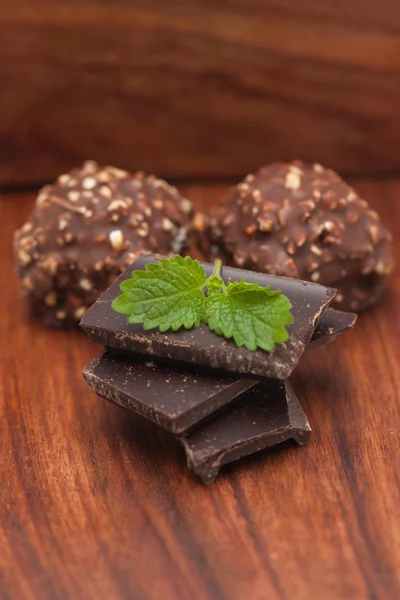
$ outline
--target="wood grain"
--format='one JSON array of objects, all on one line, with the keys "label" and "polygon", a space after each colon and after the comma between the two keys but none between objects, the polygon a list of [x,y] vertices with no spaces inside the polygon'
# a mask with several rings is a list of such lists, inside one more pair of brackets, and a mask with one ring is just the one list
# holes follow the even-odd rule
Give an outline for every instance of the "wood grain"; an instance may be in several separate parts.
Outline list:
[{"label": "wood grain", "polygon": [[242,0],[166,2],[158,0],[115,0],[111,3],[104,0],[35,0],[16,0],[0,3],[0,183],[15,184],[53,180],[55,176],[88,158],[134,170],[140,168],[168,177],[238,177],[272,160],[312,159],[346,172],[381,171],[400,168],[400,118],[400,18],[396,0],[338,2],[333,0]]},{"label": "wood grain", "polygon": [[[3,286],[0,301],[0,600],[152,600],[160,598],[167,600],[310,600],[392,600],[400,596],[400,318],[400,272],[397,266],[383,305],[361,318],[355,330],[330,346],[309,354],[299,367],[294,383],[315,432],[311,444],[303,449],[292,445],[265,452],[224,469],[216,483],[204,487],[185,467],[183,453],[173,438],[145,421],[97,399],[81,378],[82,367],[99,352],[82,334],[47,331],[30,319],[13,270],[10,244],[12,231],[23,222],[34,195],[1,197],[0,278]],[[382,215],[395,234],[397,259],[400,266],[400,181],[381,183],[359,183],[358,188]],[[203,209],[223,195],[225,187],[187,187],[185,191]]]}]

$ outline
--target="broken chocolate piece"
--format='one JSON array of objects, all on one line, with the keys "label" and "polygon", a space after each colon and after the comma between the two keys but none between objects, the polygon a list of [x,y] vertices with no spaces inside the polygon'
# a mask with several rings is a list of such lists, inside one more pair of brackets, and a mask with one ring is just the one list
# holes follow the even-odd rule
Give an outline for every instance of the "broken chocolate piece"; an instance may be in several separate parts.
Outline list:
[{"label": "broken chocolate piece", "polygon": [[324,345],[330,343],[343,333],[353,327],[357,319],[357,314],[345,312],[330,308],[328,308],[321,317],[318,323],[308,347]]},{"label": "broken chocolate piece", "polygon": [[257,382],[252,379],[242,379],[197,373],[186,370],[182,370],[164,364],[160,365],[150,362],[115,354],[105,353],[90,362],[83,371],[85,381],[100,396],[116,404],[150,419],[165,428],[175,433],[181,433],[228,402],[251,389]]},{"label": "broken chocolate piece", "polygon": [[260,384],[243,397],[235,401],[186,436],[180,439],[186,454],[188,467],[194,471],[206,484],[215,480],[221,466],[263,449],[291,439],[295,440],[300,445],[308,444],[311,434],[311,428],[289,381],[282,382],[272,381],[267,384]]},{"label": "broken chocolate piece", "polygon": [[[263,286],[269,285],[273,290],[280,290],[291,300],[294,323],[288,327],[289,340],[276,346],[272,354],[261,350],[250,351],[242,347],[238,348],[233,341],[220,337],[203,324],[195,329],[163,333],[153,330],[145,331],[141,324],[127,324],[125,315],[114,312],[111,303],[120,293],[120,283],[130,277],[133,270],[144,269],[146,264],[154,259],[147,257],[140,257],[117,280],[84,315],[81,325],[92,341],[122,352],[127,352],[139,355],[146,355],[152,359],[164,360],[182,365],[203,366],[230,373],[240,374],[258,378],[286,379],[296,366],[312,336],[319,318],[334,297],[336,291],[313,283],[272,276],[230,268],[223,268],[222,276],[225,281],[239,281],[243,279],[250,283],[258,283]],[[204,264],[207,275],[211,274],[213,266]]]}]

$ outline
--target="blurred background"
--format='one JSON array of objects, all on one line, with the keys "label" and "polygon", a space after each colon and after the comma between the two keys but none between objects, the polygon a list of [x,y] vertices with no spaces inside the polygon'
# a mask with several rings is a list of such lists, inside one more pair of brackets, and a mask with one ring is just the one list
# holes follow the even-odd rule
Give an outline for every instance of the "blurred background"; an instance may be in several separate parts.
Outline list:
[{"label": "blurred background", "polygon": [[400,168],[400,13],[398,0],[189,0],[174,2],[161,0],[4,0],[0,1],[0,186],[39,185],[89,158],[130,170],[142,169],[173,180],[200,180],[237,179],[270,161],[298,158],[319,162],[347,174],[388,173]]}]

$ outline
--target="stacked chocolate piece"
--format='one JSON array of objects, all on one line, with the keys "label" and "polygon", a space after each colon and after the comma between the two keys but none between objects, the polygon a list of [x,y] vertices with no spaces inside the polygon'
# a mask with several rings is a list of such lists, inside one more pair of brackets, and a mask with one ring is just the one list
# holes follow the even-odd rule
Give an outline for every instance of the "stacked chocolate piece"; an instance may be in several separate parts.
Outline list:
[{"label": "stacked chocolate piece", "polygon": [[[99,396],[146,417],[177,435],[184,448],[189,466],[207,484],[215,479],[221,466],[264,448],[293,438],[299,444],[307,444],[312,430],[288,379],[308,346],[326,344],[355,324],[355,315],[328,308],[337,291],[315,283],[230,268],[223,268],[222,275],[225,282],[243,280],[282,291],[292,303],[293,324],[288,327],[289,341],[277,345],[271,354],[262,350],[250,351],[214,333],[204,324],[195,329],[162,332],[153,330],[145,331],[141,324],[127,324],[125,315],[113,311],[112,302],[120,293],[120,282],[130,278],[133,270],[142,270],[153,257],[143,256],[130,265],[86,313],[80,323],[91,340],[104,346],[106,351],[84,369],[85,380]],[[207,275],[212,274],[212,265],[204,264]]]}]

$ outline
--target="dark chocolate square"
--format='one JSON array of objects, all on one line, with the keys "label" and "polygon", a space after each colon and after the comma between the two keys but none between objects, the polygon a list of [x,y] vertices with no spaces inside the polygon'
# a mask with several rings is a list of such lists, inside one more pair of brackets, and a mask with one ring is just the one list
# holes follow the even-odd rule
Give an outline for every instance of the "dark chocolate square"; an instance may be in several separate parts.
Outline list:
[{"label": "dark chocolate square", "polygon": [[291,439],[295,440],[300,446],[309,442],[311,434],[311,428],[289,381],[275,381],[259,384],[244,396],[234,401],[207,421],[180,439],[186,454],[188,466],[206,483],[214,481],[222,465],[230,463],[248,455]]},{"label": "dark chocolate square", "polygon": [[147,417],[167,429],[175,433],[183,432],[228,402],[251,389],[257,382],[251,379],[241,379],[211,374],[201,374],[174,367],[115,354],[104,353],[89,363],[83,371],[84,378],[90,387],[100,396],[118,405]]},{"label": "dark chocolate square", "polygon": [[[126,316],[115,312],[111,306],[112,301],[120,294],[120,283],[131,276],[132,270],[144,269],[147,263],[155,260],[150,257],[141,257],[130,266],[84,315],[81,325],[88,334],[91,340],[119,351],[137,354],[182,365],[196,365],[257,378],[286,379],[294,369],[313,335],[317,322],[335,295],[335,290],[313,283],[279,277],[231,268],[224,268],[222,274],[225,281],[239,281],[243,279],[251,283],[256,282],[264,286],[268,285],[274,290],[278,289],[288,296],[293,306],[294,323],[289,328],[289,341],[277,345],[272,354],[261,350],[250,351],[242,347],[238,348],[233,341],[220,337],[203,325],[195,329],[164,333],[154,330],[145,331],[140,324],[126,324]],[[213,265],[203,264],[208,275],[212,272]]]}]

